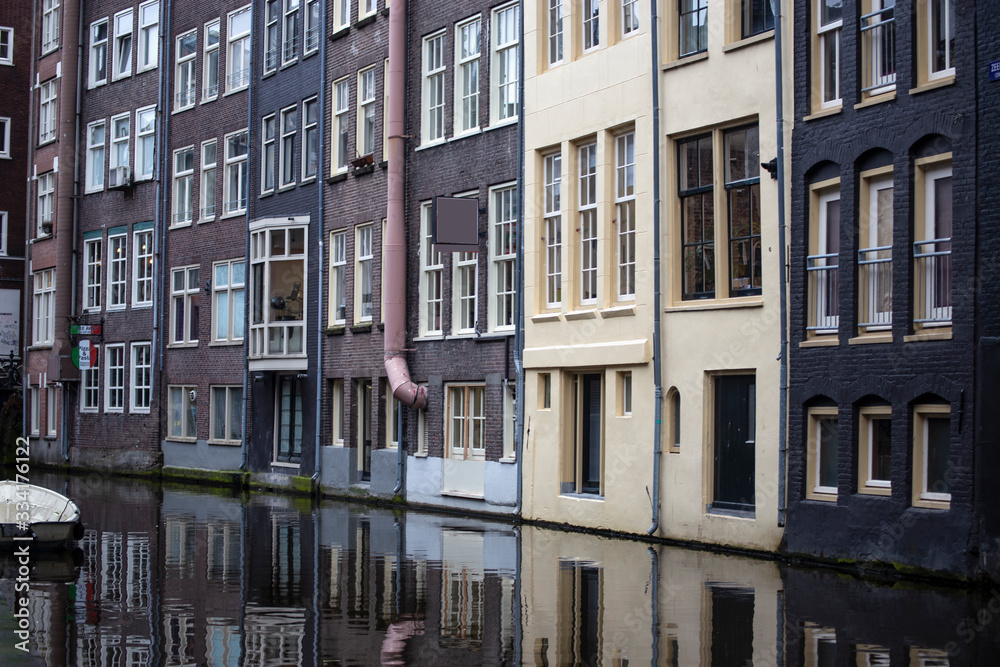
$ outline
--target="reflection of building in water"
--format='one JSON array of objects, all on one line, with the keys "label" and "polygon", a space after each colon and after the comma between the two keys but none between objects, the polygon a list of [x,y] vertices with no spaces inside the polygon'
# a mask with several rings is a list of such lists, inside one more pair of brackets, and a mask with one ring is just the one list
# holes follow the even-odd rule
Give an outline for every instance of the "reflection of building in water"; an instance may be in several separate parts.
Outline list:
[{"label": "reflection of building in water", "polygon": [[293,609],[286,607],[261,607],[254,604],[247,604],[244,622],[244,632],[246,636],[246,653],[241,665],[261,667],[290,664],[305,664],[304,643],[307,613],[305,609]]}]

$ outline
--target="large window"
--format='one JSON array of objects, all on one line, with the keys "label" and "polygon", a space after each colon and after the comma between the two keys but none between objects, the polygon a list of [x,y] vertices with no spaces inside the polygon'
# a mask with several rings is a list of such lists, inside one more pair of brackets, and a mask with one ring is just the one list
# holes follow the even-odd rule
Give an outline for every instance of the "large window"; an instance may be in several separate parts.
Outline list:
[{"label": "large window", "polygon": [[734,296],[760,293],[762,285],[762,258],[760,212],[759,155],[759,141],[757,125],[725,132],[724,137],[724,148],[726,160],[725,181],[729,227],[730,293]]},{"label": "large window", "polygon": [[114,22],[113,80],[130,76],[132,69],[132,46],[133,10],[129,9],[115,15]]},{"label": "large window", "polygon": [[361,322],[370,322],[372,318],[373,290],[373,243],[374,225],[368,224],[357,227],[356,246],[357,251],[355,269],[356,282],[355,293],[355,320]]},{"label": "large window", "polygon": [[627,36],[635,33],[639,29],[640,21],[640,17],[639,0],[622,0],[622,37]]},{"label": "large window", "polygon": [[158,59],[159,0],[139,5],[139,29],[138,62],[137,72],[157,67]]},{"label": "large window", "polygon": [[462,460],[485,460],[485,385],[448,385],[447,390],[447,402],[446,411],[447,417],[446,440],[448,444],[447,457]]},{"label": "large window", "polygon": [[170,343],[178,345],[187,344],[197,344],[199,337],[200,272],[198,265],[174,269],[171,273]]},{"label": "large window", "polygon": [[478,18],[456,26],[456,70],[455,93],[455,114],[457,134],[477,129],[479,125],[479,78],[480,34],[481,20]]},{"label": "large window", "polygon": [[228,31],[227,35],[228,45],[226,92],[234,92],[249,86],[251,53],[251,6],[243,8],[228,15]]},{"label": "large window", "polygon": [[519,4],[512,4],[494,10],[493,15],[492,59],[493,65],[491,92],[491,117],[493,121],[502,121],[516,118],[518,113],[518,80]]},{"label": "large window", "polygon": [[861,45],[861,90],[864,95],[874,95],[894,91],[896,82],[896,63],[895,59],[896,41],[895,19],[894,14],[895,0],[862,0],[859,38]]},{"label": "large window", "polygon": [[318,50],[321,30],[321,24],[320,13],[321,9],[319,0],[306,0],[305,15],[305,32],[304,55],[308,55]]},{"label": "large window", "polygon": [[424,69],[423,102],[423,143],[438,141],[444,139],[444,107],[445,73],[444,53],[445,45],[445,33],[441,33],[424,39],[423,44],[424,48],[423,65]]},{"label": "large window", "polygon": [[133,295],[132,304],[133,308],[152,305],[153,293],[153,235],[151,223],[145,223],[150,226],[134,231],[133,246],[134,265],[133,270]]},{"label": "large window", "polygon": [[244,339],[245,301],[245,262],[241,260],[217,262],[214,266],[214,273],[212,285],[213,295],[212,314],[213,342],[238,342]]},{"label": "large window", "polygon": [[619,299],[631,299],[635,298],[636,250],[635,172],[635,148],[634,133],[628,133],[617,137],[615,141],[616,151],[615,206],[616,206],[618,287],[617,294]]},{"label": "large window", "polygon": [[101,311],[102,266],[102,238],[96,238],[84,241],[84,311]]},{"label": "large window", "polygon": [[136,110],[136,127],[135,181],[152,179],[154,169],[155,147],[155,129],[156,111],[154,107]]},{"label": "large window", "polygon": [[[375,145],[376,93],[376,68],[372,67],[359,73],[358,78],[358,133],[361,155],[373,154]],[[440,78],[443,82],[443,73]]]},{"label": "large window", "polygon": [[241,386],[213,386],[210,388],[211,394],[211,406],[210,410],[211,418],[209,440],[220,443],[237,444],[243,440],[242,415],[243,390]]},{"label": "large window", "polygon": [[105,134],[106,126],[105,121],[101,120],[88,125],[87,132],[87,159],[86,192],[94,192],[103,190],[104,186],[105,166],[105,147],[106,143]]},{"label": "large window", "polygon": [[105,384],[105,412],[114,413],[124,412],[125,402],[125,348],[124,344],[105,345],[105,367],[106,371]]},{"label": "large window", "polygon": [[48,269],[33,273],[33,312],[32,345],[51,345],[54,340],[55,312],[55,269]]},{"label": "large window", "polygon": [[838,493],[838,412],[836,406],[811,407],[808,411],[807,426],[807,466],[806,497],[810,499],[835,501]]},{"label": "large window", "polygon": [[216,210],[216,178],[217,156],[217,139],[212,139],[203,143],[201,149],[201,154],[200,221],[204,222],[214,219]]},{"label": "large window", "polygon": [[0,65],[13,65],[13,45],[14,29],[9,27],[0,27]]},{"label": "large window", "polygon": [[181,110],[193,107],[196,101],[197,84],[196,75],[197,31],[193,30],[177,38],[176,56],[175,110]]},{"label": "large window", "polygon": [[562,276],[561,272],[562,254],[561,185],[561,171],[562,165],[560,152],[543,157],[544,167],[543,195],[544,199],[544,237],[545,305],[549,308],[558,308],[562,299]]},{"label": "large window", "polygon": [[870,406],[861,408],[858,423],[859,428],[858,439],[858,493],[885,495],[891,495],[891,434],[891,406],[883,406]]},{"label": "large window", "polygon": [[90,31],[89,87],[94,87],[107,83],[108,45],[108,20],[104,18],[91,24]]},{"label": "large window", "polygon": [[53,219],[54,192],[55,188],[55,174],[51,172],[37,176],[37,237],[45,236],[52,233]]},{"label": "large window", "polygon": [[52,79],[41,84],[39,90],[39,145],[55,140],[57,132],[57,101],[58,79]]},{"label": "large window", "polygon": [[551,65],[559,63],[563,60],[564,51],[563,28],[563,0],[548,0],[548,19],[547,23],[548,31],[548,63]]},{"label": "large window", "polygon": [[303,305],[305,301],[306,249],[306,228],[302,226],[290,227],[282,226],[251,231],[251,335],[250,358],[277,355],[305,355],[305,318]]},{"label": "large window", "polygon": [[297,59],[301,21],[300,12],[300,6],[301,0],[284,0],[284,15],[282,35],[282,64],[286,64]]},{"label": "large window", "polygon": [[579,259],[580,285],[579,304],[584,305],[592,305],[597,303],[598,279],[598,236],[597,195],[597,143],[590,143],[578,148],[578,232],[580,240]]},{"label": "large window", "polygon": [[951,494],[951,429],[950,406],[946,404],[916,405],[913,410],[913,469],[912,502],[913,506],[941,509],[946,509],[950,506]]},{"label": "large window", "polygon": [[924,0],[915,4],[915,11],[918,31],[916,43],[920,54],[917,65],[919,82],[924,83],[953,77],[955,73],[954,57],[955,53],[955,0]]},{"label": "large window", "polygon": [[347,263],[346,258],[347,232],[332,232],[331,236],[330,265],[330,299],[329,324],[334,325],[342,325],[346,323],[346,307],[347,303],[346,286]]},{"label": "large window", "polygon": [[131,363],[131,390],[130,411],[134,413],[149,413],[151,401],[152,383],[152,367],[151,346],[149,342],[131,343],[130,359]]},{"label": "large window", "polygon": [[295,138],[298,127],[298,107],[294,106],[282,111],[280,115],[280,139],[279,160],[280,188],[295,184],[294,154]]},{"label": "large window", "polygon": [[334,117],[331,156],[331,174],[346,172],[349,159],[348,145],[349,139],[349,123],[348,119],[349,103],[349,80],[345,78],[334,84],[334,102],[332,106]]},{"label": "large window", "polygon": [[262,126],[261,171],[261,196],[273,192],[275,185],[275,163],[276,121],[274,113],[262,118]]},{"label": "large window", "polygon": [[890,167],[862,173],[859,197],[859,232],[858,273],[859,296],[858,309],[858,325],[861,333],[890,329],[892,322],[892,256],[893,234],[893,179]]},{"label": "large window", "polygon": [[131,122],[130,115],[127,114],[111,118],[112,135],[111,142],[110,169],[121,167],[127,171],[129,167],[129,147]]},{"label": "large window", "polygon": [[281,12],[281,0],[268,0],[265,9],[265,15],[264,54],[263,65],[264,73],[267,74],[276,70],[279,63],[279,19]]},{"label": "large window", "polygon": [[453,333],[471,333],[477,330],[477,318],[478,253],[472,252],[460,252],[453,255],[454,274],[453,279]]},{"label": "large window", "polygon": [[421,208],[421,234],[422,242],[420,252],[421,280],[420,287],[420,336],[437,335],[443,334],[443,279],[444,263],[443,254],[435,250],[432,242],[431,227],[432,208],[430,203],[424,203]]},{"label": "large window", "polygon": [[814,108],[819,109],[841,106],[840,73],[840,42],[843,13],[842,0],[814,0],[816,9],[814,15],[816,35],[813,46],[813,58],[814,66],[812,71],[814,96]]},{"label": "large window", "polygon": [[219,87],[219,55],[220,33],[220,21],[217,19],[206,24],[204,29],[203,56],[203,82],[202,103],[217,98]]},{"label": "large window", "polygon": [[914,329],[950,325],[952,318],[951,255],[952,243],[952,170],[950,154],[916,160],[915,179],[916,191],[913,257],[914,261],[913,283],[914,287]]},{"label": "large window", "polygon": [[746,38],[769,31],[774,29],[774,15],[770,0],[741,0],[742,26],[741,37]]},{"label": "large window", "polygon": [[707,13],[708,9],[708,0],[679,0],[679,56],[682,57],[707,51],[708,29]]},{"label": "large window", "polygon": [[118,309],[125,309],[126,303],[127,264],[127,236],[123,233],[108,236],[108,258],[109,266],[108,289],[108,302],[107,306],[109,310]]},{"label": "large window", "polygon": [[168,386],[168,413],[169,417],[168,438],[172,439],[194,441],[197,436],[197,386]]},{"label": "large window", "polygon": [[810,212],[809,254],[806,259],[807,285],[807,331],[812,335],[836,333],[839,325],[839,261],[840,239],[840,187],[839,178],[813,185],[811,189]]},{"label": "large window", "polygon": [[316,97],[303,102],[302,174],[302,181],[312,180],[317,175],[319,159],[319,146],[318,111],[319,105]]},{"label": "large window", "polygon": [[708,135],[685,140],[679,143],[678,150],[682,249],[683,295],[684,299],[709,298],[715,297],[715,229],[714,180],[712,136]]},{"label": "large window", "polygon": [[194,147],[192,146],[175,151],[174,156],[173,195],[174,193],[172,224],[176,225],[189,224],[193,221],[193,211],[194,207],[193,194],[194,164]]},{"label": "large window", "polygon": [[582,0],[582,26],[583,38],[582,42],[584,51],[594,48],[599,46],[599,8],[600,4],[599,0]]},{"label": "large window", "polygon": [[246,210],[247,202],[247,190],[248,180],[247,173],[248,137],[247,130],[239,132],[226,136],[225,172],[224,189],[224,215],[242,213]]},{"label": "large window", "polygon": [[57,48],[59,39],[60,16],[59,12],[60,6],[59,0],[42,0],[42,26],[41,30],[42,46],[41,52],[45,54]]},{"label": "large window", "polygon": [[490,330],[510,330],[514,325],[514,314],[516,289],[515,270],[517,235],[517,186],[502,186],[491,190],[490,209],[491,239],[490,244],[490,257],[492,269],[490,279]]}]

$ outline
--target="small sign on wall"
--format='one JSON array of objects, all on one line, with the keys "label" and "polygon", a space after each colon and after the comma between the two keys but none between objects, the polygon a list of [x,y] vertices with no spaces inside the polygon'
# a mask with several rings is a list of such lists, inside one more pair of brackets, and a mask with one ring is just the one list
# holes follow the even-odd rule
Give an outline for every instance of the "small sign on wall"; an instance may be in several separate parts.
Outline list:
[{"label": "small sign on wall", "polygon": [[997,60],[990,63],[989,81],[991,82],[1000,81],[1000,60]]},{"label": "small sign on wall", "polygon": [[0,289],[0,356],[9,356],[12,351],[15,356],[20,356],[19,329],[20,297],[20,291],[11,289]]}]

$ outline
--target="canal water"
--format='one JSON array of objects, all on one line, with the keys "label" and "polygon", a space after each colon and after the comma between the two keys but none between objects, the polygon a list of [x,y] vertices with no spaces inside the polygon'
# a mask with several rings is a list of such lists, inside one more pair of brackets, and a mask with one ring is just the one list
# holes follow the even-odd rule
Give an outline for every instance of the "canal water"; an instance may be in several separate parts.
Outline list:
[{"label": "canal water", "polygon": [[96,666],[309,666],[390,665],[449,666],[500,665],[633,667],[639,665],[737,667],[774,665],[927,667],[1000,664],[1000,590],[970,591],[905,582],[881,583],[770,561],[443,514],[385,509],[264,493],[238,494],[225,490],[88,475],[67,477],[35,471],[33,481],[71,496],[80,506],[87,530],[78,550],[35,559],[26,593],[30,615],[30,655],[19,651],[14,603],[17,567],[9,558],[0,562],[0,665]]}]

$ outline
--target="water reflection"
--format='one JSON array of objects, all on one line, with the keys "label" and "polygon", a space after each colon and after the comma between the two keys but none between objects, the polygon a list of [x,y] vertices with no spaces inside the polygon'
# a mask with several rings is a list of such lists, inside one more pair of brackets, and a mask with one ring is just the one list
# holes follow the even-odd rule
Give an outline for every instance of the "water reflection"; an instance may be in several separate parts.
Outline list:
[{"label": "water reflection", "polygon": [[[440,665],[628,666],[643,665],[738,667],[746,665],[929,667],[992,664],[1000,653],[1000,595],[908,584],[891,586],[759,560],[436,514],[395,511],[263,494],[235,497],[225,492],[92,477],[46,477],[43,483],[78,500],[88,528],[78,550],[35,560],[29,597],[34,658],[38,664],[95,666]],[[0,560],[0,631],[11,637],[15,564]],[[26,658],[11,649],[12,641],[0,641],[0,665],[18,664]]]}]

